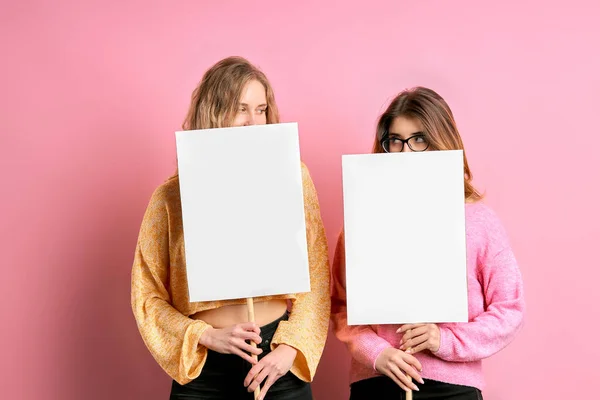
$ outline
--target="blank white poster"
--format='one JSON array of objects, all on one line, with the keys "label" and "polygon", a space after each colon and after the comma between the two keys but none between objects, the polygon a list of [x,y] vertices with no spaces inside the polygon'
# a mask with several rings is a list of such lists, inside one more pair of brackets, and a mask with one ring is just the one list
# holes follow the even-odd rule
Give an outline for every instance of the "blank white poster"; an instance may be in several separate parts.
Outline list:
[{"label": "blank white poster", "polygon": [[348,325],[459,322],[468,322],[463,151],[441,151],[348,155],[342,156],[343,187]]},{"label": "blank white poster", "polygon": [[310,286],[298,127],[296,123],[273,124],[176,132],[176,143],[178,162],[189,295],[192,302],[242,298],[310,291]]}]

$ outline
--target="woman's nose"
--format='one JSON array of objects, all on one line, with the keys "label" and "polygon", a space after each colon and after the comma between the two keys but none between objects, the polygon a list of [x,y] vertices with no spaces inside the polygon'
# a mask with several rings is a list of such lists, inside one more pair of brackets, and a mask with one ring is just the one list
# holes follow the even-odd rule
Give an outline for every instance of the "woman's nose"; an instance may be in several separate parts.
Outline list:
[{"label": "woman's nose", "polygon": [[255,125],[256,123],[255,118],[253,114],[249,114],[244,125],[248,126],[249,125]]}]

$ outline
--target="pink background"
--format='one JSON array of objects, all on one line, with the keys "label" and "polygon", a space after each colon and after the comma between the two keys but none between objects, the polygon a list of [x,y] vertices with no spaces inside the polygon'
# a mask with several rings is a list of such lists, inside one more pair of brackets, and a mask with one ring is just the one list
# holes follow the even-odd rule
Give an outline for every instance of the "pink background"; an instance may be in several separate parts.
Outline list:
[{"label": "pink background", "polygon": [[[487,399],[551,399],[585,397],[599,381],[598,313],[600,266],[598,259],[600,184],[598,113],[600,86],[599,2],[574,0],[562,2],[533,1],[497,2],[307,1],[299,2],[169,1],[3,2],[0,13],[1,72],[0,153],[2,180],[0,239],[2,246],[0,397],[15,399],[167,399],[170,382],[143,345],[129,306],[130,271],[139,224],[151,193],[175,168],[174,131],[181,126],[192,90],[206,68],[219,59],[234,54],[246,56],[261,67],[272,81],[284,121],[299,121],[303,157],[311,170],[319,195],[332,253],[342,218],[340,154],[370,151],[376,118],[391,97],[401,89],[418,84],[430,86],[444,95],[456,114],[476,181],[507,227],[525,278],[527,308],[525,328],[510,347],[486,361]],[[331,334],[313,387],[316,399],[347,399],[347,352]]]}]

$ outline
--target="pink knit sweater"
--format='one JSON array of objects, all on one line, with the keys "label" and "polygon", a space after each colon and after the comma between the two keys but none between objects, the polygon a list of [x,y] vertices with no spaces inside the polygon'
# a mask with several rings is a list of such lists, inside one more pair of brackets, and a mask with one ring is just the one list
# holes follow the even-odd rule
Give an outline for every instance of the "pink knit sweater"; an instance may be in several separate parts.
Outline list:
[{"label": "pink knit sweater", "polygon": [[[495,213],[487,206],[480,202],[465,205],[467,258],[469,323],[438,323],[441,335],[439,350],[434,354],[428,351],[419,352],[415,355],[423,365],[422,378],[475,387],[483,390],[484,384],[482,369],[482,360],[498,352],[511,342],[523,324],[524,302],[522,278],[505,230]],[[332,319],[336,337],[346,344],[352,357],[350,371],[350,383],[360,380],[380,375],[374,368],[375,360],[384,349],[392,346],[398,348],[401,337],[396,331],[400,325],[347,326],[345,279],[345,252],[343,230],[339,237],[333,262],[332,291]]]}]

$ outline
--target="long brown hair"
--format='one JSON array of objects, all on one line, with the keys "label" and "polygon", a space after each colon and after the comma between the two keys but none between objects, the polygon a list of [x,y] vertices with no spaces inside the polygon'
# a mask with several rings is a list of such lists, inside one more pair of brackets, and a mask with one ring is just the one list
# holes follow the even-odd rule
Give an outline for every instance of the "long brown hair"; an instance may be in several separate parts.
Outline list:
[{"label": "long brown hair", "polygon": [[[236,114],[242,91],[249,81],[256,80],[265,87],[267,105],[266,114],[266,124],[279,123],[280,119],[272,86],[264,73],[257,67],[244,58],[237,56],[231,56],[219,61],[206,71],[192,94],[189,108],[185,119],[182,125],[182,130],[194,130],[227,127],[231,126]],[[179,174],[177,169],[174,176]]]},{"label": "long brown hair", "polygon": [[482,199],[483,195],[472,185],[472,174],[468,164],[464,146],[457,127],[452,111],[444,99],[436,92],[428,88],[419,86],[403,91],[394,98],[378,121],[372,153],[383,153],[384,150],[381,145],[382,138],[388,134],[390,125],[396,117],[404,117],[420,121],[423,127],[424,132],[432,150],[463,150],[464,158],[464,179],[465,201],[474,202]]}]

